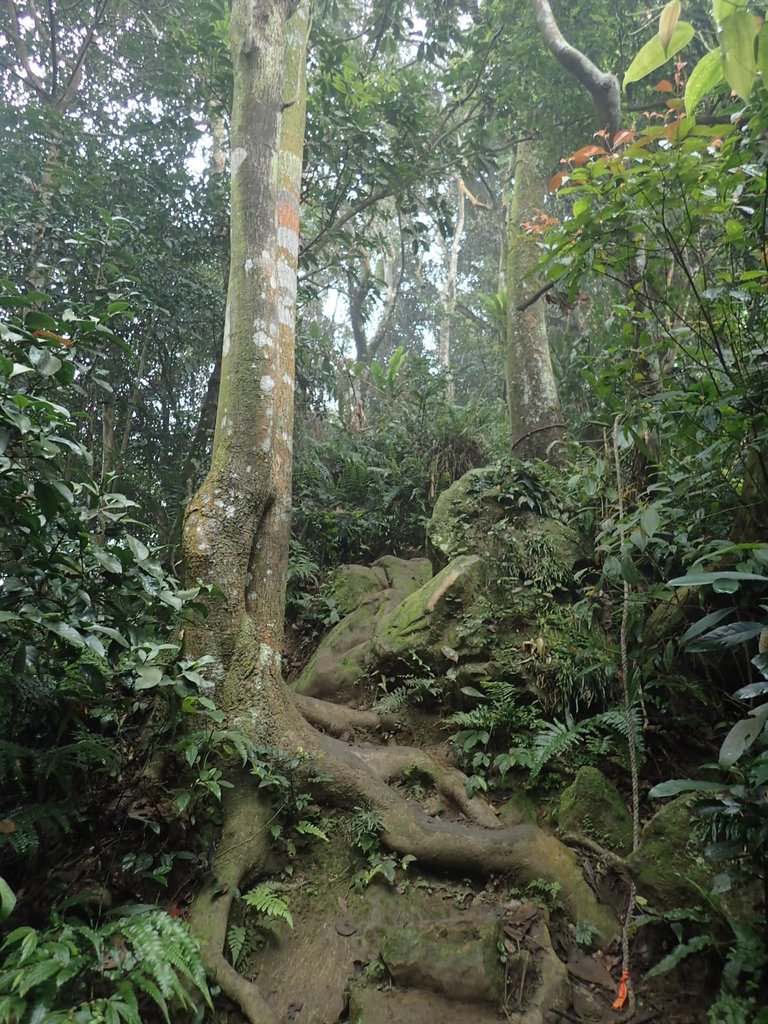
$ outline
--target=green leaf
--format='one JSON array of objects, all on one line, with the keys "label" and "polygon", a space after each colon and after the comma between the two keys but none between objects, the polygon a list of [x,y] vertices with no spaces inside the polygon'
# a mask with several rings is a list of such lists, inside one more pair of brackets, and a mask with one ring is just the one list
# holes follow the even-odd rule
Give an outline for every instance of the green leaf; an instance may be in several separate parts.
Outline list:
[{"label": "green leaf", "polygon": [[705,616],[693,625],[685,632],[681,638],[680,643],[684,645],[715,625],[727,616],[731,614],[732,609],[719,609]]},{"label": "green leaf", "polygon": [[0,922],[6,920],[12,913],[16,904],[16,899],[15,895],[1,875],[0,877]]},{"label": "green leaf", "polygon": [[163,678],[163,669],[157,666],[144,666],[137,671],[134,686],[134,690],[142,690],[154,688],[160,684]]},{"label": "green leaf", "polygon": [[723,66],[720,52],[719,49],[708,52],[696,65],[689,76],[685,91],[685,106],[686,112],[689,117],[693,116],[696,108],[703,98],[719,85],[725,81]]},{"label": "green leaf", "polygon": [[135,557],[136,561],[140,563],[145,561],[149,558],[150,552],[148,548],[138,539],[131,535],[126,535],[126,540],[130,549]]},{"label": "green leaf", "polygon": [[643,530],[649,537],[653,536],[658,528],[660,522],[658,513],[654,507],[650,506],[643,511],[640,518],[640,523]]},{"label": "green leaf", "polygon": [[30,361],[40,375],[44,377],[49,377],[56,373],[61,367],[61,360],[47,349],[39,349],[31,345],[28,350],[28,356]]},{"label": "green leaf", "polygon": [[49,522],[55,517],[61,504],[61,496],[57,489],[49,482],[44,480],[37,480],[34,485],[34,489],[35,497],[40,508],[46,518]]},{"label": "green leaf", "polygon": [[640,578],[638,572],[630,555],[626,552],[621,559],[621,575],[622,579],[631,585],[636,585],[640,582]]},{"label": "green leaf", "polygon": [[645,975],[646,979],[660,976],[667,973],[676,967],[683,959],[692,954],[715,946],[715,939],[709,935],[698,935],[677,946]]},{"label": "green leaf", "polygon": [[686,22],[678,22],[668,45],[665,49],[661,38],[657,35],[642,47],[631,63],[624,77],[622,88],[626,89],[627,85],[642,79],[666,63],[670,56],[685,47],[691,40],[695,33],[694,26]]},{"label": "green leaf", "polygon": [[768,21],[762,25],[759,32],[757,42],[757,69],[761,75],[764,86],[768,87]]},{"label": "green leaf", "polygon": [[687,645],[688,653],[698,653],[735,646],[745,643],[759,635],[765,627],[765,622],[746,621],[725,624],[700,637]]},{"label": "green leaf", "polygon": [[733,696],[736,698],[746,700],[761,696],[768,694],[768,678],[761,681],[749,684],[736,691]]},{"label": "green leaf", "polygon": [[723,790],[723,785],[719,783],[696,780],[676,779],[678,780],[669,780],[658,784],[651,789],[648,794],[650,798],[663,798],[675,796],[685,792],[694,792],[715,793]]},{"label": "green leaf", "polygon": [[758,29],[753,15],[746,11],[739,11],[724,19],[720,27],[720,40],[723,57],[723,68],[725,77],[732,90],[746,102],[749,98],[756,75],[755,40]]},{"label": "green leaf", "polygon": [[719,579],[733,579],[741,581],[760,581],[768,584],[768,577],[752,573],[731,570],[705,573],[692,573],[682,577],[678,577],[668,581],[668,585],[674,587],[682,587],[710,585]]},{"label": "green leaf", "polygon": [[82,648],[85,644],[84,639],[77,629],[64,622],[45,622],[41,623],[51,631],[75,647]]},{"label": "green leaf", "polygon": [[117,557],[100,548],[94,548],[93,553],[93,558],[109,572],[115,574],[121,574],[123,570],[122,564]]},{"label": "green leaf", "polygon": [[40,330],[45,330],[57,332],[59,328],[57,321],[49,315],[40,311],[31,310],[26,315],[24,319],[24,325],[29,331]]},{"label": "green leaf", "polygon": [[725,19],[739,10],[743,10],[747,4],[747,0],[713,0],[712,11],[715,22],[722,23]]},{"label": "green leaf", "polygon": [[735,764],[752,745],[763,730],[768,714],[768,703],[757,710],[757,714],[752,717],[741,720],[734,725],[727,735],[721,747],[719,755],[719,763],[722,767],[728,768]]}]

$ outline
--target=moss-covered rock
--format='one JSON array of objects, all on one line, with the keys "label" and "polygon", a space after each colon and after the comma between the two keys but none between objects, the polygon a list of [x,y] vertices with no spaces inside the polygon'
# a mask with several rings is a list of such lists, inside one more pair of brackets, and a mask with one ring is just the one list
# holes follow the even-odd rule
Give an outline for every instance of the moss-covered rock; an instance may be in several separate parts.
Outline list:
[{"label": "moss-covered rock", "polygon": [[528,794],[521,790],[516,790],[510,794],[498,808],[498,815],[500,824],[506,827],[522,824],[536,824],[538,820],[537,808],[535,803]]},{"label": "moss-covered rock", "polygon": [[384,570],[375,566],[366,566],[351,564],[345,564],[339,566],[334,572],[331,579],[325,588],[325,595],[334,602],[338,613],[342,617],[354,611],[367,598],[388,588],[389,584]]},{"label": "moss-covered rock", "polygon": [[407,595],[427,583],[433,574],[430,559],[423,558],[405,559],[387,555],[378,559],[374,564],[374,568],[383,572],[387,580],[387,586],[401,594]]},{"label": "moss-covered rock", "polygon": [[[554,524],[562,528],[560,538],[552,545],[572,567],[574,559],[584,559],[584,554],[578,534],[563,524],[564,505],[561,481],[551,468],[543,464],[514,462],[505,466],[500,465],[471,470],[454,483],[439,496],[427,529],[427,553],[436,572],[442,569],[454,558],[462,554],[491,555],[498,559],[509,547],[509,538],[519,520],[529,518],[526,529],[530,530],[531,517],[539,523]],[[535,547],[528,546],[520,551],[520,562],[535,570],[541,558]],[[543,528],[547,533],[554,528],[548,525]]]},{"label": "moss-covered rock", "polygon": [[472,605],[482,578],[482,562],[478,556],[465,555],[456,558],[443,570],[403,600],[382,623],[375,636],[374,653],[378,663],[396,663],[401,659],[409,659],[414,655],[431,667],[453,661],[459,654],[454,645],[464,648],[469,646],[460,643],[457,625],[463,612]]},{"label": "moss-covered rock", "polygon": [[327,595],[333,599],[342,618],[324,638],[294,684],[295,690],[305,695],[342,702],[354,702],[360,697],[358,683],[366,674],[373,636],[387,618],[405,599],[431,577],[431,565],[427,559],[402,559],[386,555],[369,567],[357,565],[342,565],[335,573],[327,589]]},{"label": "moss-covered rock", "polygon": [[620,796],[599,770],[593,767],[582,767],[577,773],[574,781],[562,794],[556,810],[556,816],[559,826],[563,831],[580,833],[597,841],[607,848],[622,854],[629,853],[632,847],[632,819]]},{"label": "moss-covered rock", "polygon": [[409,926],[397,929],[383,938],[381,948],[382,959],[392,977],[398,984],[433,991],[458,1001],[499,1003],[504,991],[503,973],[498,956],[498,947],[503,937],[500,916],[489,912],[481,918],[477,914],[454,917],[420,926]]},{"label": "moss-covered rock", "polygon": [[713,874],[703,859],[701,845],[693,837],[694,814],[693,809],[694,799],[689,796],[680,796],[660,809],[643,829],[638,849],[626,859],[635,880],[638,890],[655,907],[665,909],[690,906],[701,901],[701,890],[707,892],[711,889]]}]

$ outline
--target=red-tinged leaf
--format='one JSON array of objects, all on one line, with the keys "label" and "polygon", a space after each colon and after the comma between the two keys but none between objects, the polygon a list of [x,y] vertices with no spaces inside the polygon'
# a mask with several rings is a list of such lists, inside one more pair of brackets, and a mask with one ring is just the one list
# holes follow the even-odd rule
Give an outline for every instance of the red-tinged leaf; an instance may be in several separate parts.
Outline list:
[{"label": "red-tinged leaf", "polygon": [[630,130],[621,130],[615,137],[613,141],[613,147],[614,149],[633,140],[635,136],[634,132]]},{"label": "red-tinged leaf", "polygon": [[589,145],[581,148],[571,155],[570,160],[573,164],[578,166],[586,164],[592,158],[605,154],[605,150],[601,147],[596,145]]},{"label": "red-tinged leaf", "polygon": [[41,330],[43,329],[32,332],[35,337],[43,338],[57,341],[69,347],[72,343],[72,339],[49,330]]},{"label": "red-tinged leaf", "polygon": [[11,834],[17,832],[17,825],[13,820],[5,819],[0,821],[0,834]]},{"label": "red-tinged leaf", "polygon": [[559,172],[553,175],[548,184],[548,191],[552,193],[556,192],[563,184],[569,176],[563,172]]},{"label": "red-tinged leaf", "polygon": [[672,82],[667,79],[663,79],[653,87],[653,91],[660,93],[674,93],[674,87]]}]

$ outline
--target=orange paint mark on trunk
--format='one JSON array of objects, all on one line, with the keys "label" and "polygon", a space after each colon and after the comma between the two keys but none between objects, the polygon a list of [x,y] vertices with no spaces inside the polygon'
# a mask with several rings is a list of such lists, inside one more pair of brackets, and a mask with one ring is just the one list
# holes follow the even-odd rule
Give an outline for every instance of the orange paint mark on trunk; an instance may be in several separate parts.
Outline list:
[{"label": "orange paint mark on trunk", "polygon": [[278,208],[278,226],[283,227],[298,233],[299,229],[299,211],[294,205],[287,203],[281,203]]}]

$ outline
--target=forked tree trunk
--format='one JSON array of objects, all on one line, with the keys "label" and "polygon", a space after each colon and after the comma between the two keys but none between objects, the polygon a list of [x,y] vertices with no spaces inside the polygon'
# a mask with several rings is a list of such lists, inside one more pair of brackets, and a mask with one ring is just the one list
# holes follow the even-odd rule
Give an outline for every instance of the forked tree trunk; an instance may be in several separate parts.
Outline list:
[{"label": "forked tree trunk", "polygon": [[543,299],[530,303],[541,284],[536,268],[540,258],[535,236],[525,225],[535,222],[544,204],[544,172],[539,163],[536,143],[524,141],[518,143],[515,158],[513,192],[508,206],[506,278],[507,305],[506,352],[506,375],[508,407],[513,453],[518,458],[551,458],[557,454],[553,447],[562,439],[564,428],[557,387],[551,361]]}]

